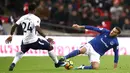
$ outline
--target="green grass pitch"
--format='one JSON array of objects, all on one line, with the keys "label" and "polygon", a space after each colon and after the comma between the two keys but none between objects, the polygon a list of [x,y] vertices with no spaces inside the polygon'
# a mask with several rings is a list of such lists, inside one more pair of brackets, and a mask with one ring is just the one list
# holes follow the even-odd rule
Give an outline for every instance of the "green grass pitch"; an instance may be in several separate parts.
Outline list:
[{"label": "green grass pitch", "polygon": [[[24,57],[19,61],[14,69],[15,70],[11,72],[7,70],[9,69],[8,68],[11,63],[13,59],[13,57],[0,57],[0,73],[130,73],[130,56],[120,56],[118,67],[115,71],[113,68],[113,56],[103,56],[101,59],[100,66],[99,70],[67,70],[63,67],[57,68],[55,68],[52,60],[47,56],[41,56],[39,57]],[[88,57],[86,56],[79,56],[69,59],[72,60],[74,63],[74,67],[78,66],[82,64],[89,65]]]}]

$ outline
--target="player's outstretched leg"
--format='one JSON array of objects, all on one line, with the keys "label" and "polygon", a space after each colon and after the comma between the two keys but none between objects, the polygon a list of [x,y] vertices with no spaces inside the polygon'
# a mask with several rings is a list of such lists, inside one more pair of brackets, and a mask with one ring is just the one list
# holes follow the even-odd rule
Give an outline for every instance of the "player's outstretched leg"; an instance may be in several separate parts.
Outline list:
[{"label": "player's outstretched leg", "polygon": [[76,56],[80,54],[80,50],[75,50],[73,51],[67,55],[61,58],[59,61],[62,62],[69,58]]},{"label": "player's outstretched leg", "polygon": [[14,68],[16,63],[21,59],[24,53],[22,52],[17,52],[15,57],[12,63],[9,68],[9,71],[13,71]]}]

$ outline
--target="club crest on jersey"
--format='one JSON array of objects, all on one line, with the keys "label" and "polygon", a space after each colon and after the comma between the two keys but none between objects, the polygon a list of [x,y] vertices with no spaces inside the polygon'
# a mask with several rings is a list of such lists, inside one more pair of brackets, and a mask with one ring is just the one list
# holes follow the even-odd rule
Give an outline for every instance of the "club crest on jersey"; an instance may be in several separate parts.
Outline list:
[{"label": "club crest on jersey", "polygon": [[111,40],[110,45],[114,45],[114,42],[112,41]]}]

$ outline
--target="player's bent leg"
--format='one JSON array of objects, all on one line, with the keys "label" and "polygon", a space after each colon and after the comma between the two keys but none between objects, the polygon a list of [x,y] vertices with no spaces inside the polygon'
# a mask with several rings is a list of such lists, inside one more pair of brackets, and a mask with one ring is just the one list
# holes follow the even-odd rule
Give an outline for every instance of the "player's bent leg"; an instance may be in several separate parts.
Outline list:
[{"label": "player's bent leg", "polygon": [[58,59],[57,56],[52,52],[54,51],[48,51],[49,56],[54,62],[56,65],[58,63]]},{"label": "player's bent leg", "polygon": [[[60,67],[60,65],[59,65],[60,63],[58,62],[58,59],[54,52],[52,51],[53,50],[53,46],[49,42],[45,41],[46,40],[38,39],[38,41],[34,44],[35,46],[33,46],[30,48],[37,49],[38,48],[42,50],[47,50],[48,51],[48,54],[51,59],[53,60],[55,66],[57,68],[57,67]],[[44,44],[42,44],[43,42]],[[35,44],[37,44],[35,45]],[[40,42],[40,43],[39,42]],[[37,46],[36,46],[37,45]]]},{"label": "player's bent leg", "polygon": [[61,65],[65,63],[63,62],[59,62],[57,56],[56,57],[55,53],[53,53],[52,49],[53,51],[53,46],[51,44],[49,50],[48,48],[48,53],[50,57],[54,62],[55,67],[58,68],[58,67],[63,66]]},{"label": "player's bent leg", "polygon": [[88,53],[89,59],[93,70],[94,69],[98,69],[100,64],[100,54],[97,53],[93,48],[94,47],[90,47],[89,51],[90,49],[89,55]]},{"label": "player's bent leg", "polygon": [[9,68],[9,71],[13,71],[14,68],[16,63],[21,59],[24,53],[22,52],[17,52],[15,57],[12,63]]},{"label": "player's bent leg", "polygon": [[13,63],[15,63],[16,64],[22,57],[24,53],[21,51],[22,52],[17,52],[15,57],[13,61]]},{"label": "player's bent leg", "polygon": [[[98,69],[100,64],[100,55],[96,53],[93,52],[90,56],[89,54],[90,64],[91,62],[91,68],[94,69]],[[85,69],[88,67],[84,68]]]}]

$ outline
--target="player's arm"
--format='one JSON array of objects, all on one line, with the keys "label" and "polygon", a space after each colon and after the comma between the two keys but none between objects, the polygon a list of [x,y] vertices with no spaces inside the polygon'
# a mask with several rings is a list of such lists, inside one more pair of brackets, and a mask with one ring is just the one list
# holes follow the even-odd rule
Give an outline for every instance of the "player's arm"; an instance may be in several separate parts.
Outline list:
[{"label": "player's arm", "polygon": [[5,40],[6,43],[10,43],[12,40],[12,36],[14,33],[17,26],[20,25],[20,24],[23,19],[23,17],[20,18],[20,19],[16,21],[17,22],[13,24],[10,32],[10,36]]},{"label": "player's arm", "polygon": [[54,44],[52,43],[54,42],[52,38],[47,38],[45,37],[47,36],[43,33],[41,27],[40,29],[40,25],[41,21],[39,17],[38,20],[37,18],[35,22],[34,20],[35,27],[37,32],[43,37],[47,39],[47,40],[50,44]]},{"label": "player's arm", "polygon": [[34,26],[36,27],[36,31],[38,31],[38,32],[41,36],[45,38],[47,36],[42,32],[42,28],[41,30],[40,26]]},{"label": "player's arm", "polygon": [[90,26],[86,25],[88,26],[83,25],[73,24],[72,28],[73,27],[74,28],[83,29],[87,29],[95,31],[101,33],[105,31],[106,31],[106,30],[102,28],[98,28],[93,26]]},{"label": "player's arm", "polygon": [[[45,38],[47,36],[42,32],[42,28],[41,30],[40,26],[34,26],[36,27],[36,31],[38,31],[38,32],[41,36]],[[47,38],[47,41],[51,44],[55,43],[54,42],[52,38]]]},{"label": "player's arm", "polygon": [[12,36],[14,34],[15,30],[18,25],[17,24],[13,24],[12,28],[11,29],[10,35]]},{"label": "player's arm", "polygon": [[113,49],[114,53],[114,68],[117,68],[118,60],[119,60],[118,47],[114,47]]},{"label": "player's arm", "polygon": [[13,26],[11,28],[10,35],[5,41],[6,43],[10,43],[12,40],[12,35],[14,34],[15,30],[18,25],[17,24],[13,24]]}]

